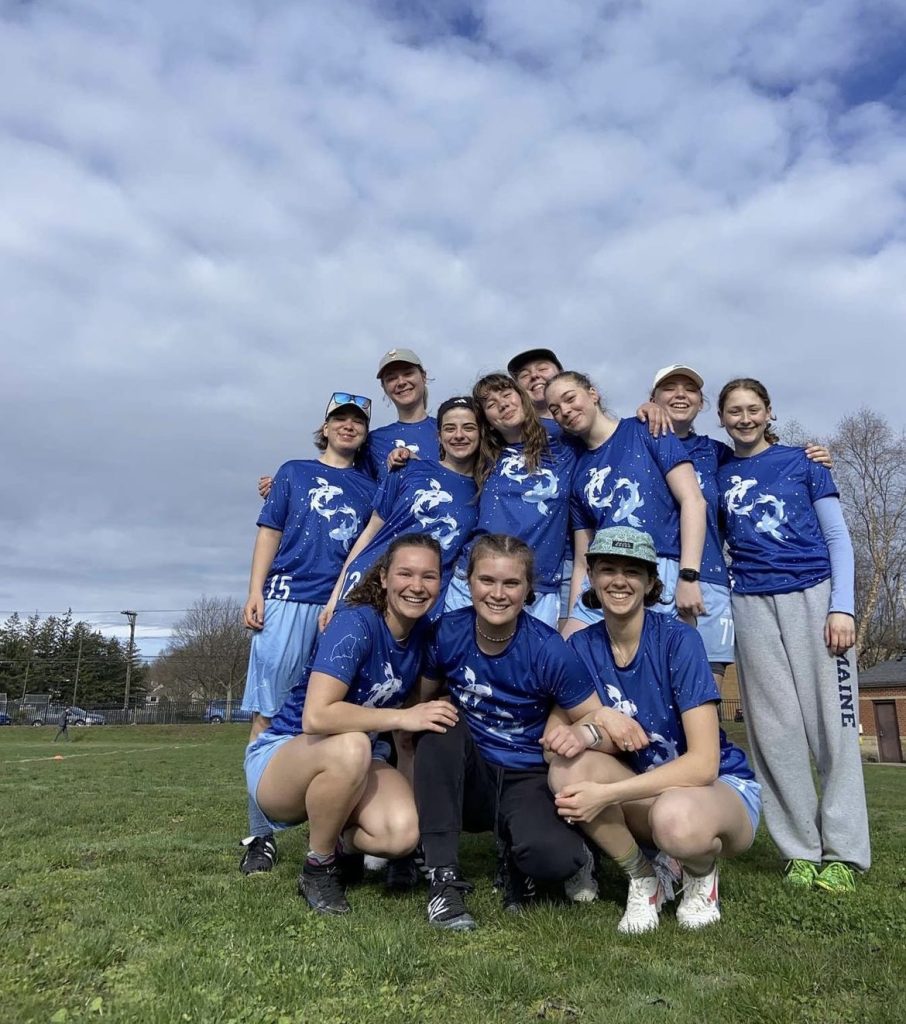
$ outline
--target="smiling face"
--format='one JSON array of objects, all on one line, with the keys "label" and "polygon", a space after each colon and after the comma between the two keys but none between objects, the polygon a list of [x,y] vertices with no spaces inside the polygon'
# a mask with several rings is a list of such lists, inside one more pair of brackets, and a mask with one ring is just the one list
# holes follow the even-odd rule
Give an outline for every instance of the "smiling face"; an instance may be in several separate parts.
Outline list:
[{"label": "smiling face", "polygon": [[387,605],[385,619],[394,635],[401,636],[407,635],[416,621],[424,616],[432,607],[439,595],[441,582],[440,560],[435,550],[422,546],[402,545],[394,552],[389,565],[380,575],[381,586],[386,592]]},{"label": "smiling face", "polygon": [[550,412],[560,427],[566,432],[580,437],[585,436],[590,432],[601,410],[599,404],[599,395],[594,388],[586,388],[566,376],[547,385],[546,398]]},{"label": "smiling face", "polygon": [[516,375],[516,381],[529,395],[539,414],[545,417],[549,415],[545,398],[545,384],[560,371],[556,364],[546,359],[539,359],[526,362]]},{"label": "smiling face", "polygon": [[719,421],[733,441],[737,455],[753,455],[765,450],[770,446],[765,436],[765,432],[773,418],[770,407],[756,391],[740,387],[730,391],[724,396],[723,403],[719,411]]},{"label": "smiling face", "polygon": [[522,394],[515,387],[489,390],[480,399],[482,409],[489,425],[500,433],[507,442],[519,441],[526,417]]},{"label": "smiling face", "polygon": [[523,559],[510,555],[485,554],[476,559],[469,577],[469,585],[472,597],[472,603],[477,615],[479,627],[496,636],[507,634],[524,606],[530,587]]},{"label": "smiling face", "polygon": [[463,468],[471,465],[477,452],[480,439],[480,429],[474,412],[466,408],[453,408],[446,412],[439,426],[440,441],[443,451],[445,464],[453,468]]},{"label": "smiling face", "polygon": [[327,443],[328,450],[345,457],[352,455],[360,448],[366,439],[368,430],[366,418],[363,414],[347,406],[329,416],[322,428],[322,433]]},{"label": "smiling face", "polygon": [[423,408],[425,404],[426,382],[425,372],[420,367],[410,363],[396,362],[385,367],[381,374],[381,386],[399,412]]},{"label": "smiling face", "polygon": [[591,584],[606,616],[613,616],[622,620],[643,614],[645,596],[652,590],[655,582],[650,568],[645,562],[620,556],[601,555],[588,558],[588,573]]},{"label": "smiling face", "polygon": [[689,432],[697,415],[703,409],[703,399],[701,390],[692,378],[684,374],[674,374],[661,381],[652,393],[652,400],[667,412],[677,432],[683,437]]}]

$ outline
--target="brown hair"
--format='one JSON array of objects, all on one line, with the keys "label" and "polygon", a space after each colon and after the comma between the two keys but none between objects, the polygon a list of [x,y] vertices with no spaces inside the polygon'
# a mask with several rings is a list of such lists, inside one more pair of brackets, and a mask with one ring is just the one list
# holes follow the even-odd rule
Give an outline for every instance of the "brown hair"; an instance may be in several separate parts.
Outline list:
[{"label": "brown hair", "polygon": [[521,561],[528,586],[528,590],[525,601],[526,606],[534,603],[536,596],[532,588],[534,577],[534,554],[528,545],[514,536],[502,534],[484,534],[479,537],[472,546],[469,557],[467,571],[467,578],[471,578],[478,560],[483,557],[509,557]]},{"label": "brown hair", "polygon": [[[644,560],[627,558],[626,559],[644,567],[650,580],[654,584],[650,592],[646,594],[643,600],[643,606],[647,608],[659,603],[663,594],[664,586],[658,575],[657,566]],[[584,607],[601,610],[602,606],[593,587],[589,587],[580,598]],[[590,574],[594,562],[605,556],[586,555],[587,566]]]},{"label": "brown hair", "polygon": [[[425,386],[423,402],[424,411],[428,410],[428,381],[427,374],[424,368],[417,364],[408,364],[416,367],[421,373]],[[385,397],[389,401],[393,404],[386,390],[383,371],[380,378],[381,387]]]},{"label": "brown hair", "polygon": [[[731,392],[737,389],[744,389],[749,390],[756,394],[763,402],[771,420],[776,419],[771,408],[771,401],[767,390],[761,382],[753,378],[736,378],[725,384],[721,390],[718,399],[718,414],[722,418],[726,400]],[[779,436],[768,423],[765,428],[764,436],[765,440],[770,446],[779,443]]]},{"label": "brown hair", "polygon": [[428,534],[418,533],[410,533],[401,535],[394,539],[380,558],[364,575],[360,581],[344,598],[345,603],[352,605],[371,605],[383,616],[387,609],[387,599],[385,586],[381,583],[381,573],[389,571],[396,552],[404,547],[412,547],[425,548],[433,552],[437,558],[439,571],[441,567],[441,549],[437,540]]},{"label": "brown hair", "polygon": [[[345,406],[335,410],[327,417],[322,425],[314,431],[313,436],[315,446],[320,452],[326,452],[328,445],[327,439],[324,435],[323,430],[330,418],[340,412],[344,411],[348,408],[354,410],[352,406]],[[360,412],[359,417],[364,423],[366,430],[365,436],[357,451],[361,449],[367,439],[369,430],[369,421],[364,412]]]},{"label": "brown hair", "polygon": [[472,397],[476,405],[476,412],[481,430],[481,440],[475,475],[479,491],[487,480],[507,443],[501,434],[491,426],[484,412],[483,401],[490,395],[513,390],[519,397],[524,415],[522,430],[523,442],[523,454],[526,471],[531,475],[538,471],[542,457],[551,451],[547,432],[541,424],[528,393],[506,373],[496,372],[480,378],[473,387]]}]

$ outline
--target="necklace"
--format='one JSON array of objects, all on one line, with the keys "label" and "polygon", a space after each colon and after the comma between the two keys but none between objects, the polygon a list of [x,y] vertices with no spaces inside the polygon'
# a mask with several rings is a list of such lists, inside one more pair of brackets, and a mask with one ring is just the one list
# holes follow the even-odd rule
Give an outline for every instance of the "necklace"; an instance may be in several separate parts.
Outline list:
[{"label": "necklace", "polygon": [[501,638],[491,636],[487,634],[481,629],[476,619],[475,627],[478,634],[481,638],[488,642],[495,643],[503,643],[509,641],[514,636],[519,624],[515,626],[510,634]]}]

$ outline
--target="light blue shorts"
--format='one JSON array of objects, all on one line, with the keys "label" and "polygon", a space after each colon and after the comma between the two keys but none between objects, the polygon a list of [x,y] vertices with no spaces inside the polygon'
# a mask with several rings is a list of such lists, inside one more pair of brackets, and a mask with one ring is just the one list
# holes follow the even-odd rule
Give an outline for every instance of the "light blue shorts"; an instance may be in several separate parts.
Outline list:
[{"label": "light blue shorts", "polygon": [[754,836],[757,831],[760,819],[762,802],[761,797],[761,786],[755,779],[744,779],[732,774],[727,774],[718,776],[718,781],[730,786],[740,797],[744,805],[752,826],[754,842]]},{"label": "light blue shorts", "polygon": [[[249,796],[274,830],[282,830],[292,827],[294,823],[279,822],[270,819],[257,803],[257,790],[264,772],[271,759],[284,744],[295,737],[294,735],[275,734],[266,729],[247,747],[244,760],[244,766]],[[387,742],[372,737],[372,760],[388,761],[390,754],[390,747]]]},{"label": "light blue shorts", "polygon": [[281,708],[290,689],[300,679],[318,636],[318,616],[325,606],[273,599],[265,601],[263,629],[253,634],[245,690],[242,703],[242,710],[259,713],[272,719]]},{"label": "light blue shorts", "polygon": [[[661,599],[657,604],[652,606],[651,610],[676,617],[675,594],[676,585],[678,578],[679,564],[677,560],[664,558],[658,558],[658,576],[663,584],[663,590]],[[590,625],[603,621],[603,611],[599,608],[588,608],[582,602],[582,598],[591,585],[586,574],[583,591],[577,599],[569,613],[569,617]]]},{"label": "light blue shorts", "polygon": [[712,666],[722,666],[734,662],[734,633],[733,620],[730,605],[730,592],[728,587],[706,582],[700,582],[706,613],[697,619],[697,629],[703,640],[708,659]]},{"label": "light blue shorts", "polygon": [[569,599],[574,562],[572,556],[565,558],[561,568],[562,575],[560,587],[560,598],[559,617],[564,619],[568,617],[570,612]]},{"label": "light blue shorts", "polygon": [[[555,628],[557,627],[560,607],[560,596],[558,592],[536,595],[536,600],[530,605],[525,605],[525,612]],[[471,594],[466,579],[455,572],[446,591],[444,606],[444,612],[454,611],[466,607],[472,607]]]}]

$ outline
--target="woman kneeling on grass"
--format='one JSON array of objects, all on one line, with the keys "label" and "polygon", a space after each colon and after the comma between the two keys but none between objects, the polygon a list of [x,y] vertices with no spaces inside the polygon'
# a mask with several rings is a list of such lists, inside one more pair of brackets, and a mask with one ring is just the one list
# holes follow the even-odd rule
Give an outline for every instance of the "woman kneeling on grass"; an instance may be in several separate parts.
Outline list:
[{"label": "woman kneeling on grass", "polygon": [[587,835],[615,860],[629,877],[628,905],[617,929],[624,934],[655,930],[661,905],[673,893],[638,844],[653,846],[682,865],[683,899],[676,912],[679,925],[696,929],[719,920],[717,857],[738,855],[752,844],[760,813],[760,789],[742,751],[727,741],[718,723],[717,704],[719,696],[699,633],[674,618],[648,610],[660,597],[656,550],[650,534],[627,527],[612,527],[599,531],[587,551],[588,572],[595,601],[603,608],[604,622],[574,634],[568,641],[595,681],[606,711],[594,720],[606,732],[597,750],[589,750],[572,760],[554,759],[549,775],[560,815],[581,825]]},{"label": "woman kneeling on grass", "polygon": [[433,701],[402,707],[419,677],[429,626],[425,617],[440,593],[440,550],[437,541],[426,535],[407,534],[397,538],[346,599],[348,605],[334,616],[322,635],[302,680],[296,684],[272,724],[247,750],[245,764],[249,793],[276,829],[309,821],[310,847],[299,880],[299,892],[315,912],[338,915],[349,911],[344,885],[362,875],[362,853],[395,858],[410,853],[419,841],[418,819],[410,785],[401,774],[373,754],[376,733],[390,730],[443,732],[457,723],[457,713],[449,702]]}]

